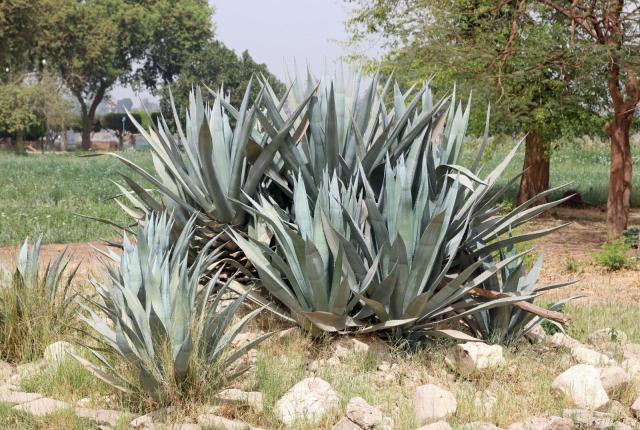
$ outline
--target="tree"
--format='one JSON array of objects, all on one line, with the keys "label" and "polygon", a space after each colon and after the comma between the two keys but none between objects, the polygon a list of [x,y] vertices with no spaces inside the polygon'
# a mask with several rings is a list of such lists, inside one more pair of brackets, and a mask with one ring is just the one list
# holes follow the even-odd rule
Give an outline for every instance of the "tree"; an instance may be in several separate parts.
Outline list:
[{"label": "tree", "polygon": [[[508,134],[526,133],[524,165],[517,200],[520,204],[549,188],[551,142],[560,138],[588,132],[598,133],[601,122],[599,112],[603,98],[589,81],[580,82],[587,66],[578,52],[567,52],[565,48],[569,40],[561,26],[556,25],[552,16],[542,13],[540,7],[524,9],[521,2],[482,0],[394,0],[390,1],[360,0],[350,24],[355,43],[373,33],[382,36],[388,50],[383,67],[399,70],[412,81],[420,80],[429,75],[435,75],[434,86],[448,88],[455,82],[460,93],[468,94],[473,90],[475,99],[491,103],[492,132]],[[483,132],[484,117],[478,114],[471,122],[476,134]],[[517,24],[519,32],[517,38],[512,35],[512,27]],[[595,102],[587,104],[583,101],[587,97]]]},{"label": "tree", "polygon": [[37,91],[33,86],[24,84],[24,77],[20,76],[12,81],[4,84],[0,85],[0,133],[15,136],[16,140],[16,153],[24,153],[24,137],[30,130],[40,125],[40,119],[33,107],[34,102]]},{"label": "tree", "polygon": [[37,49],[57,71],[80,105],[82,136],[82,147],[87,150],[90,146],[90,134],[98,106],[109,89],[118,81],[124,84],[140,80],[148,87],[154,88],[157,82],[171,81],[179,71],[186,57],[212,37],[211,17],[213,13],[206,0],[85,0],[39,0],[41,4],[38,12],[43,21]]},{"label": "tree", "polygon": [[[170,99],[170,91],[173,96],[182,119],[184,114],[182,107],[188,106],[188,95],[194,85],[204,85],[216,91],[220,86],[224,86],[224,90],[229,94],[231,102],[234,106],[239,106],[249,81],[253,75],[264,75],[277,93],[283,93],[284,85],[270,72],[265,64],[256,63],[246,50],[239,56],[232,50],[219,41],[213,41],[205,46],[202,51],[193,54],[187,59],[179,76],[170,86],[165,86],[161,93],[160,107],[167,121],[173,121],[173,117]],[[255,81],[252,90],[252,97],[256,96],[260,86]],[[205,92],[203,96],[211,102],[211,96]]]},{"label": "tree", "polygon": [[74,105],[62,81],[57,77],[47,72],[40,76],[35,89],[32,108],[43,118],[46,124],[46,128],[60,132],[61,140],[61,151],[68,151],[68,145],[66,131],[69,124],[73,118]]},{"label": "tree", "polygon": [[[40,21],[39,10],[38,11],[39,2],[36,0],[5,0],[0,3],[0,66],[2,71],[8,69],[13,72],[16,68],[23,71],[31,60],[31,49],[36,43],[36,39],[39,33],[38,29]],[[9,78],[5,73],[0,73],[0,80],[5,81]]]},{"label": "tree", "polygon": [[[513,96],[509,91],[502,92],[508,79],[523,83],[522,90],[530,88],[527,82],[539,72],[546,76],[537,89],[543,100],[550,101],[552,107],[558,99],[566,112],[546,124],[562,126],[568,123],[582,133],[591,132],[581,123],[588,117],[587,125],[598,125],[598,113],[610,111],[613,115],[603,127],[611,142],[611,158],[607,216],[609,235],[618,237],[626,227],[630,205],[632,169],[629,135],[632,119],[640,99],[637,75],[640,53],[638,49],[640,8],[640,1],[609,0],[508,0],[497,2],[477,0],[355,0],[358,5],[352,23],[356,40],[367,34],[390,34],[403,52],[419,43],[435,43],[436,49],[442,49],[434,56],[417,58],[418,65],[425,61],[443,62],[460,60],[456,66],[465,70],[468,64],[485,63],[488,74],[493,76],[502,96]],[[526,162],[543,159],[540,140],[530,133],[525,158]],[[520,195],[526,195],[528,184],[540,181],[524,174]],[[462,27],[462,38],[452,38],[447,45],[447,37]],[[474,37],[484,33],[486,37],[479,44]],[[441,39],[435,30],[444,28],[445,36]],[[552,35],[551,44],[545,43],[545,35]],[[486,56],[487,48],[493,49],[495,54]],[[498,26],[484,26],[495,22],[503,22]],[[545,109],[555,117],[554,109]],[[465,12],[456,11],[455,7],[462,7]],[[567,110],[566,100],[572,101]],[[465,33],[470,28],[472,37]]]}]

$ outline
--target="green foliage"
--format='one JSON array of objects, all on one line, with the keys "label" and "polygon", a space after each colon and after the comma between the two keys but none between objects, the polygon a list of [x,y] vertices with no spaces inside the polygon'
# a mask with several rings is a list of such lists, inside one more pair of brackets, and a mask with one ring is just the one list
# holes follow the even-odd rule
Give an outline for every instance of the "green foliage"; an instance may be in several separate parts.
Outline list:
[{"label": "green foliage", "polygon": [[628,255],[631,248],[622,238],[617,240],[606,242],[599,251],[594,254],[594,259],[597,264],[606,268],[612,271],[616,271],[625,268],[632,268],[636,265],[632,258]]},{"label": "green foliage", "polygon": [[130,118],[130,115],[136,122],[140,123],[144,120],[141,114],[133,112],[129,114],[125,113],[111,113],[104,115],[100,117],[100,122],[102,127],[107,129],[116,130],[117,132],[121,132],[123,127],[123,119],[125,119],[124,123],[124,127],[125,131],[133,133],[137,133],[138,129],[135,124]]},{"label": "green foliage", "polygon": [[41,271],[40,263],[41,237],[30,247],[29,240],[25,241],[19,252],[13,276],[0,274],[0,349],[3,359],[15,363],[28,362],[40,357],[46,346],[69,333],[77,307],[74,303],[75,294],[71,292],[71,283],[78,268],[68,268],[70,260],[63,251]]},{"label": "green foliage", "polygon": [[[205,269],[218,262],[219,250],[201,252],[193,264],[188,263],[189,244],[195,218],[190,219],[178,236],[172,236],[173,222],[166,214],[149,215],[137,230],[135,246],[125,234],[122,255],[108,254],[110,262],[105,262],[105,284],[92,282],[102,302],[83,305],[85,313],[80,317],[98,336],[115,358],[111,359],[100,352],[101,348],[91,349],[91,353],[102,365],[97,366],[79,356],[73,356],[96,376],[121,391],[139,390],[159,403],[170,403],[183,399],[185,395],[194,395],[217,390],[243,370],[236,362],[243,354],[266,338],[267,334],[232,352],[228,350],[236,335],[256,316],[260,309],[252,311],[234,323],[233,319],[244,298],[240,297],[224,310],[220,309],[222,294],[226,291],[229,281],[214,298],[211,293],[219,280],[219,273],[212,278],[201,293],[198,288]],[[127,378],[127,372],[123,372],[118,364],[124,360],[134,379]]]},{"label": "green foliage", "polygon": [[[246,88],[251,80],[252,76],[263,76],[278,94],[282,94],[285,89],[282,83],[273,75],[269,71],[265,64],[256,63],[247,51],[239,55],[219,41],[210,41],[201,45],[199,49],[186,56],[181,66],[180,74],[171,84],[162,88],[160,101],[161,109],[171,126],[175,127],[172,105],[183,107],[189,105],[189,97],[194,85],[204,86],[214,89],[223,88],[226,95],[233,106],[239,106],[242,102]],[[251,87],[251,99],[256,98],[261,86],[255,82]],[[213,104],[213,95],[204,94],[205,103]],[[184,110],[178,110],[180,121],[185,122]]]}]

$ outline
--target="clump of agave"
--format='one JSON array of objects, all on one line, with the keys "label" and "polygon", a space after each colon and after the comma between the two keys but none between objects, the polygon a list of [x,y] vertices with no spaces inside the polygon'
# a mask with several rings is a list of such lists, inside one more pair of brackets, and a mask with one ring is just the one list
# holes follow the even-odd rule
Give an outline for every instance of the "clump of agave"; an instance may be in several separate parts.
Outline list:
[{"label": "clump of agave", "polygon": [[[106,283],[92,281],[101,302],[91,302],[83,306],[85,313],[80,317],[106,345],[110,353],[105,355],[97,348],[90,351],[99,364],[95,365],[79,356],[74,356],[97,376],[114,387],[126,392],[136,389],[142,390],[158,402],[167,402],[205,382],[207,391],[219,388],[245,370],[235,362],[251,348],[265,339],[267,335],[260,337],[239,349],[231,351],[230,346],[237,334],[256,316],[260,309],[255,310],[234,321],[235,315],[245,297],[241,296],[223,310],[220,305],[227,281],[220,294],[212,295],[213,286],[219,281],[220,268],[203,289],[199,290],[200,281],[208,265],[217,258],[220,250],[206,247],[190,265],[188,255],[195,217],[190,218],[175,241],[170,239],[174,222],[166,213],[149,215],[137,229],[136,242],[132,244],[125,234],[123,241],[122,255],[104,254],[109,258],[105,263]],[[126,379],[127,372],[122,372],[122,363],[136,375],[135,379]]]},{"label": "clump of agave", "polygon": [[[489,173],[480,177],[482,154],[487,143],[488,130],[471,167],[460,164],[470,110],[457,101],[454,94],[434,103],[428,84],[403,92],[391,76],[383,85],[379,74],[368,79],[359,73],[348,79],[341,75],[298,78],[280,99],[262,78],[261,91],[252,105],[247,92],[240,108],[235,110],[220,91],[212,108],[204,106],[197,90],[191,97],[185,130],[177,129],[180,146],[163,121],[145,135],[152,145],[156,177],[127,162],[161,192],[160,202],[140,185],[125,177],[132,191],[120,189],[134,208],[124,207],[136,217],[170,208],[176,213],[181,230],[190,216],[197,216],[197,233],[191,241],[192,250],[199,251],[204,241],[217,237],[228,251],[215,257],[246,273],[245,283],[256,273],[263,291],[248,293],[258,302],[272,301],[310,331],[385,331],[396,337],[420,337],[426,334],[463,335],[442,328],[458,320],[486,314],[490,310],[516,307],[533,315],[542,315],[542,310],[531,303],[539,289],[495,291],[491,280],[522,256],[516,253],[490,265],[492,256],[506,248],[554,231],[550,229],[512,236],[508,233],[563,200],[535,206],[539,196],[503,215],[496,205],[515,179],[498,188],[498,181],[518,150],[520,143]],[[255,272],[245,270],[244,253]],[[474,330],[482,337],[493,330]],[[545,312],[545,317],[558,317],[552,312]]]},{"label": "clump of agave", "polygon": [[77,308],[74,301],[76,295],[70,288],[79,266],[70,267],[70,258],[65,251],[60,252],[56,258],[48,263],[44,271],[40,269],[42,235],[31,245],[28,239],[23,243],[18,255],[13,275],[6,273],[0,273],[0,344],[2,345],[3,359],[11,361],[33,359],[40,356],[46,346],[68,332],[75,312]]}]

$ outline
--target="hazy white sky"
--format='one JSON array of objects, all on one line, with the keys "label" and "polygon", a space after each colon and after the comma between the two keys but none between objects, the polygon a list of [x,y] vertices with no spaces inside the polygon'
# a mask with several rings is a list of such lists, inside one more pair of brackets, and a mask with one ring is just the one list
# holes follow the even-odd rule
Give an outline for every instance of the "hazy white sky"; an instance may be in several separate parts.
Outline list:
[{"label": "hazy white sky", "polygon": [[[343,22],[348,18],[348,9],[344,0],[208,0],[215,8],[214,18],[216,38],[235,50],[238,54],[247,49],[257,62],[265,63],[274,74],[283,80],[285,71],[285,61],[292,70],[294,58],[301,69],[308,63],[313,70],[321,71],[326,64],[330,70],[345,52],[338,42],[348,39]],[[119,87],[111,93],[115,98],[130,97],[138,104],[132,89]]]}]

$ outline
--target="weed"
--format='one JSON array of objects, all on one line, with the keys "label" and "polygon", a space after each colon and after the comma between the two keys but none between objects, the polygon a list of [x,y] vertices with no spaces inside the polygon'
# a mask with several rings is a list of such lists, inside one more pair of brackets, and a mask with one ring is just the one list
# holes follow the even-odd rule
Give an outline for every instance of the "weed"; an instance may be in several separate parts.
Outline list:
[{"label": "weed", "polygon": [[631,247],[622,239],[611,241],[604,244],[600,250],[594,254],[594,259],[598,265],[602,266],[611,271],[616,271],[625,268],[632,268],[634,265],[633,259],[628,256]]}]

